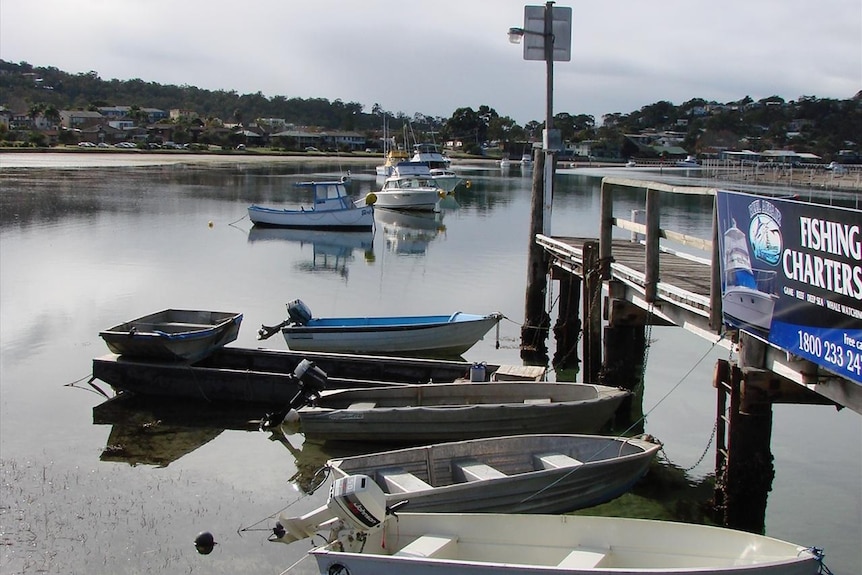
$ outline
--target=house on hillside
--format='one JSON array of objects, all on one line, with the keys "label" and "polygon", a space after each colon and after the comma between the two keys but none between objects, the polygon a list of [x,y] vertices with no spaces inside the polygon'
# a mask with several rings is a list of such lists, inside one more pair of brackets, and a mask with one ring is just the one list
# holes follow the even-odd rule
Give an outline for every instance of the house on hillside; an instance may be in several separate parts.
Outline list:
[{"label": "house on hillside", "polygon": [[80,128],[87,125],[93,125],[106,118],[100,112],[84,110],[60,110],[61,127],[71,129]]}]

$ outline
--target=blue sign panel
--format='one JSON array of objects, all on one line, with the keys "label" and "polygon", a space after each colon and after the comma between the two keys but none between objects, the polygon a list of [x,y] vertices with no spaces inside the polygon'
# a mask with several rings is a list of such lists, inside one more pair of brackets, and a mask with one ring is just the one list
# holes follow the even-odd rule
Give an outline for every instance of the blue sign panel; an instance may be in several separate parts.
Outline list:
[{"label": "blue sign panel", "polygon": [[862,211],[720,190],[717,195],[723,319],[725,324],[752,333],[793,354],[816,363],[838,375],[862,384]]}]

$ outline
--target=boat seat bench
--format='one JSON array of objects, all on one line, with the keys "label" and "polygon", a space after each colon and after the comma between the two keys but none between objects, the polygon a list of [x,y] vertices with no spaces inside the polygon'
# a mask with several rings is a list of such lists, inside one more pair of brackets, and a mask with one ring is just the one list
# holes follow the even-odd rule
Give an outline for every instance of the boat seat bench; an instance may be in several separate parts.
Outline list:
[{"label": "boat seat bench", "polygon": [[577,548],[572,551],[558,563],[557,567],[573,569],[589,569],[594,568],[606,557],[606,552],[601,550],[592,550],[584,548]]},{"label": "boat seat bench", "polygon": [[508,476],[497,469],[473,459],[464,459],[466,460],[452,461],[452,468],[453,480],[456,482],[467,482],[501,478]]},{"label": "boat seat bench", "polygon": [[406,493],[431,489],[433,487],[415,475],[399,467],[392,467],[378,470],[377,475],[380,481],[382,481],[388,493],[392,494],[397,493]]},{"label": "boat seat bench", "polygon": [[363,411],[372,409],[376,407],[376,402],[356,402],[351,404],[347,408],[348,411]]},{"label": "boat seat bench", "polygon": [[544,470],[578,466],[584,464],[581,461],[561,453],[546,453],[544,454],[535,454],[533,457],[535,466],[539,469],[544,469]]},{"label": "boat seat bench", "polygon": [[438,557],[443,553],[455,546],[457,539],[443,535],[422,535],[400,550],[393,554],[395,556],[406,557],[429,558]]}]

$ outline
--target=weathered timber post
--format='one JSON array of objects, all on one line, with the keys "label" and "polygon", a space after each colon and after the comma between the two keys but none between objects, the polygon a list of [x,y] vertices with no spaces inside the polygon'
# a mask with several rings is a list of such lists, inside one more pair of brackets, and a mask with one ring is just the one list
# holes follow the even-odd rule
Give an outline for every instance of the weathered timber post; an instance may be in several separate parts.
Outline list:
[{"label": "weathered timber post", "polygon": [[598,382],[600,373],[602,352],[601,347],[602,305],[601,299],[602,291],[602,281],[599,268],[599,244],[594,241],[585,241],[583,248],[583,279],[584,283],[583,306],[583,313],[585,328],[583,336],[584,369],[583,382],[594,383]]},{"label": "weathered timber post", "polygon": [[525,321],[521,329],[521,359],[533,362],[547,361],[547,340],[550,323],[550,317],[543,307],[547,288],[547,258],[543,248],[536,243],[535,236],[543,232],[544,222],[544,198],[543,181],[545,154],[538,149],[534,153],[534,165],[532,185],[531,212],[528,253],[528,262],[525,313]]},{"label": "weathered timber post", "polygon": [[654,303],[656,299],[658,281],[660,280],[659,271],[660,218],[659,207],[659,191],[647,188],[646,201],[646,215],[645,274],[644,299],[649,303]]},{"label": "weathered timber post", "polygon": [[605,314],[609,322],[604,331],[604,361],[598,382],[604,385],[624,388],[634,392],[632,396],[624,401],[616,413],[615,427],[627,427],[635,422],[640,422],[635,432],[640,434],[644,431],[642,418],[643,414],[643,385],[646,344],[646,333],[643,314],[627,315],[616,310],[612,313],[611,307],[624,299],[625,287],[620,281],[610,280],[608,284],[608,295]]},{"label": "weathered timber post", "polygon": [[579,367],[580,359],[578,355],[578,342],[581,329],[580,312],[578,306],[581,295],[581,280],[577,275],[555,269],[552,269],[552,280],[558,280],[559,294],[558,317],[554,329],[556,348],[552,363],[555,370],[575,369]]},{"label": "weathered timber post", "polygon": [[723,523],[726,527],[757,533],[764,533],[767,498],[774,476],[773,458],[770,447],[773,415],[771,402],[762,390],[766,387],[761,380],[770,378],[771,374],[759,368],[765,356],[764,343],[741,331],[739,366],[731,366],[729,376],[730,405],[727,411],[728,422],[726,432],[727,444],[723,470],[716,469],[717,484],[723,493],[724,513]]}]

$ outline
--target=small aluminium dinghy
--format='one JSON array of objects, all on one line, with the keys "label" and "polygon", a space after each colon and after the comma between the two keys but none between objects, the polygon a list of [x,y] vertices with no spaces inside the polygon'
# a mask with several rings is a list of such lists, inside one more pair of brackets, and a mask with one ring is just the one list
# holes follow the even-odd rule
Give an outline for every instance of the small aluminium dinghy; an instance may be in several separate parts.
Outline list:
[{"label": "small aluminium dinghy", "polygon": [[822,572],[822,551],[756,534],[717,527],[673,522],[612,517],[530,514],[409,513],[387,506],[385,495],[370,477],[359,475],[337,479],[332,485],[326,506],[301,517],[279,519],[269,540],[288,543],[322,534],[326,543],[310,550],[320,574],[383,575],[419,574],[424,575],[654,575],[814,575]]}]

